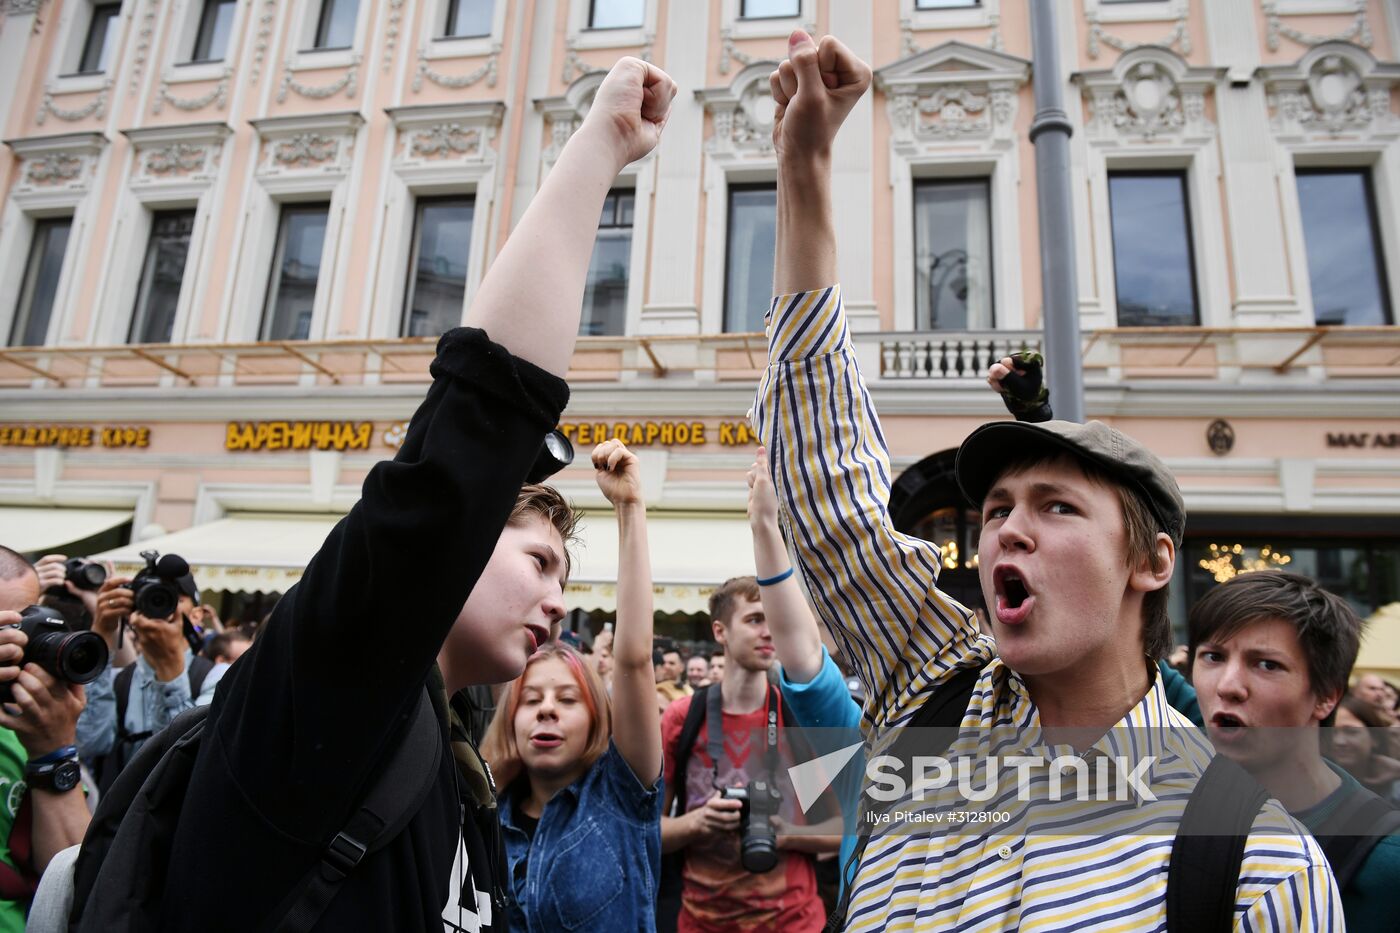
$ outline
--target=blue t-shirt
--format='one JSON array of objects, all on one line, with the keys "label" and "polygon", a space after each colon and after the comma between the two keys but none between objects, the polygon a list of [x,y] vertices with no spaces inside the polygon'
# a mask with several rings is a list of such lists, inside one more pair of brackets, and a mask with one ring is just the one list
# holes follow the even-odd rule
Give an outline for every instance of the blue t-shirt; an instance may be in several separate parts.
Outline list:
[{"label": "blue t-shirt", "polygon": [[659,776],[653,788],[646,789],[610,740],[608,749],[581,778],[556,794],[545,806],[533,834],[522,828],[512,793],[503,793],[499,804],[508,871],[517,903],[507,910],[510,930],[547,931],[582,929],[654,930],[657,887],[660,869],[660,830],[662,783]]},{"label": "blue t-shirt", "polygon": [[[861,723],[861,708],[851,697],[844,677],[824,646],[822,650],[822,667],[816,676],[808,683],[796,683],[788,679],[786,669],[780,669],[779,683],[784,700],[803,727],[811,728],[859,730]],[[843,770],[834,784],[841,804],[844,828],[839,854],[841,890],[846,886],[845,870],[857,841],[857,819],[861,779],[864,769],[864,755],[858,754]]]},{"label": "blue t-shirt", "polygon": [[[1380,839],[1342,892],[1343,909],[1348,929],[1355,930],[1379,930],[1394,927],[1395,918],[1400,914],[1400,836],[1393,835]],[[1325,831],[1328,818],[1347,797],[1362,790],[1355,778],[1330,760],[1323,759],[1342,782],[1338,788],[1316,805],[1291,814],[1316,834]]]}]

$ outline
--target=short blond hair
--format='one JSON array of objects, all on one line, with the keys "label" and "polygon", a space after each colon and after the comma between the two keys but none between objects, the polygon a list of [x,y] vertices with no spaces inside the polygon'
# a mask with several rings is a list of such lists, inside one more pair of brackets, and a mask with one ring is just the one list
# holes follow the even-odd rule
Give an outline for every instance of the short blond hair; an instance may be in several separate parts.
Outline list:
[{"label": "short blond hair", "polygon": [[611,737],[611,709],[609,696],[601,678],[576,650],[561,642],[549,642],[539,648],[529,659],[522,674],[507,685],[482,741],[481,753],[495,776],[499,795],[503,795],[524,770],[523,762],[515,736],[514,719],[520,704],[521,686],[531,665],[547,659],[561,659],[570,670],[582,693],[582,699],[592,718],[588,740],[581,758],[583,769],[589,768],[607,751]]}]

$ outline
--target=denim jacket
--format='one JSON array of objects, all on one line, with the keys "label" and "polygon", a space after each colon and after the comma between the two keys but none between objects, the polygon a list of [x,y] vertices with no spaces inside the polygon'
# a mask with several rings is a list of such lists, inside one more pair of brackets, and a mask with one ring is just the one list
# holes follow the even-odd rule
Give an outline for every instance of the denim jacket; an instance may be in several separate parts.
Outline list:
[{"label": "denim jacket", "polygon": [[660,864],[661,779],[648,791],[611,742],[607,750],[584,776],[555,795],[543,809],[533,840],[516,823],[517,802],[508,791],[501,796],[500,811],[508,866],[516,901],[508,910],[509,928],[537,933],[560,930],[655,931],[654,913]]}]

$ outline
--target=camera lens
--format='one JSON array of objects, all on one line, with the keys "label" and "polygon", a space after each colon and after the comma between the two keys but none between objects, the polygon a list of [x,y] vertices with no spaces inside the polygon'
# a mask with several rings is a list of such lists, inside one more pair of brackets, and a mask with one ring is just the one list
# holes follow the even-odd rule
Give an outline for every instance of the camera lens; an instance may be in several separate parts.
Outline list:
[{"label": "camera lens", "polygon": [[149,619],[165,619],[174,614],[178,605],[178,593],[174,587],[163,582],[152,582],[141,589],[134,598],[134,609]]},{"label": "camera lens", "polygon": [[62,678],[74,683],[85,684],[95,680],[106,667],[108,656],[108,648],[102,637],[92,632],[81,632],[67,635],[58,646],[57,657],[59,672]]},{"label": "camera lens", "polygon": [[100,588],[107,578],[107,573],[105,568],[99,564],[78,559],[72,559],[68,562],[67,579],[80,589],[91,590],[96,590]]}]

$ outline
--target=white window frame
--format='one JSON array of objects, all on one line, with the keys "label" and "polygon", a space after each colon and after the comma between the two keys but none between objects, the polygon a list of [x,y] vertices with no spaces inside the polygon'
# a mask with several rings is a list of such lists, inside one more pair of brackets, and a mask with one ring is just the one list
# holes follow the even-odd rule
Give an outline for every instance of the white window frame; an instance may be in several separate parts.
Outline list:
[{"label": "white window frame", "polygon": [[[36,220],[71,215],[72,222],[44,345],[58,345],[76,312],[74,296],[85,262],[76,257],[87,257],[90,213],[99,209],[91,197],[91,181],[103,168],[107,154],[105,137],[95,133],[76,133],[50,137],[32,137],[7,142],[19,160],[19,181],[12,187],[0,220],[0,339],[0,344],[7,344],[32,244]],[[61,185],[31,185],[26,183],[26,162],[31,156],[40,158],[53,155],[73,156],[82,161],[74,182]]]},{"label": "white window frame", "polygon": [[794,29],[801,25],[814,23],[816,18],[816,0],[800,0],[799,12],[793,16],[752,19],[741,18],[742,0],[723,0],[722,20],[731,37],[737,39],[768,38],[788,35]]},{"label": "white window frame", "polygon": [[632,28],[594,29],[589,27],[590,0],[569,0],[568,46],[577,49],[593,49],[647,46],[655,36],[658,17],[658,0],[645,0],[644,18],[641,26]]},{"label": "white window frame", "polygon": [[73,0],[62,5],[58,30],[58,37],[49,65],[46,90],[55,94],[78,93],[103,89],[114,83],[116,74],[123,62],[119,55],[123,47],[131,3],[124,1],[109,39],[113,44],[108,70],[98,73],[77,75],[76,70],[79,65],[93,10],[97,4],[96,0]]},{"label": "white window frame", "polygon": [[1328,142],[1280,144],[1277,164],[1280,199],[1287,237],[1289,271],[1298,291],[1297,300],[1309,323],[1316,322],[1300,201],[1297,191],[1296,169],[1357,169],[1370,171],[1380,242],[1379,263],[1384,267],[1392,324],[1400,324],[1400,256],[1396,256],[1400,242],[1400,143],[1353,142],[1348,143],[1332,140]]},{"label": "white window frame", "polygon": [[250,7],[248,3],[236,2],[228,46],[224,59],[208,62],[191,62],[205,0],[176,0],[172,12],[176,41],[168,43],[162,71],[162,82],[172,85],[219,79],[230,74],[240,52],[244,19]]},{"label": "white window frame", "polygon": [[313,47],[322,6],[328,0],[296,0],[297,4],[293,14],[294,40],[288,50],[287,69],[293,72],[351,66],[358,63],[365,48],[370,23],[373,18],[371,9],[378,6],[371,0],[360,0],[357,10],[357,17],[354,37],[350,48],[334,49],[317,49]]},{"label": "white window frame", "polygon": [[1083,0],[1085,20],[1106,23],[1153,22],[1166,22],[1179,20],[1189,12],[1189,0],[1140,0],[1140,2],[1106,3],[1101,0]]},{"label": "white window frame", "polygon": [[993,330],[1020,330],[1025,328],[1019,210],[1016,194],[1020,189],[1017,150],[1011,149],[974,156],[965,152],[931,153],[914,156],[896,154],[892,160],[893,245],[895,331],[914,332],[916,327],[914,189],[918,181],[941,179],[986,179],[989,185],[989,220],[991,228]]},{"label": "white window frame", "polygon": [[916,0],[900,0],[900,19],[907,21],[914,31],[944,29],[981,28],[995,25],[999,22],[1001,0],[983,0],[977,7],[939,9],[917,9]]},{"label": "white window frame", "polygon": [[1354,14],[1358,12],[1358,6],[1356,0],[1274,0],[1275,13],[1285,16],[1296,15]]},{"label": "white window frame", "polygon": [[1189,247],[1196,279],[1197,323],[1183,326],[1232,327],[1229,274],[1224,245],[1223,214],[1217,186],[1219,171],[1213,145],[1164,147],[1151,146],[1105,150],[1090,148],[1088,159],[1093,256],[1098,275],[1099,309],[1082,314],[1081,323],[1086,330],[1119,326],[1108,175],[1122,171],[1184,172],[1190,238]]},{"label": "white window frame", "polygon": [[[330,312],[337,304],[345,284],[340,270],[352,241],[343,228],[354,177],[352,154],[364,134],[364,122],[357,112],[334,112],[252,120],[260,139],[254,170],[256,183],[250,185],[234,246],[238,259],[230,274],[229,293],[221,309],[221,339],[236,342],[258,342],[270,285],[283,204],[329,201],[326,232],[308,340],[324,340],[328,332]],[[266,153],[278,143],[308,131],[337,139],[337,150],[330,163],[303,170],[259,171]],[[317,374],[310,372],[302,375],[302,385],[314,384]]]},{"label": "white window frame", "polygon": [[444,37],[439,32],[445,25],[447,11],[450,0],[428,0],[420,31],[420,46],[423,60],[434,60],[453,58],[478,57],[496,52],[503,43],[506,8],[510,0],[494,0],[491,31],[489,35],[477,37]]}]

